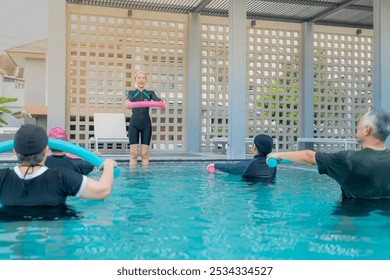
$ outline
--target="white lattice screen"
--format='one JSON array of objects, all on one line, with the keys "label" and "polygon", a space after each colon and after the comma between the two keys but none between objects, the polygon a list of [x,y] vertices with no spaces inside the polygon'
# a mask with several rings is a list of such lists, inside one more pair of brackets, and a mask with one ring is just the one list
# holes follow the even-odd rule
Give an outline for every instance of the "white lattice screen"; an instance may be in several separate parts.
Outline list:
[{"label": "white lattice screen", "polygon": [[[68,119],[67,123],[71,141],[87,147],[89,137],[93,137],[93,112],[126,112],[128,123],[131,113],[125,110],[123,104],[126,90],[135,88],[133,73],[140,69],[144,69],[149,75],[147,89],[156,91],[159,96],[167,102],[167,109],[163,110],[151,109],[151,114],[153,126],[152,148],[158,150],[181,150],[185,149],[183,130],[185,118],[183,110],[185,81],[184,65],[185,61],[187,16],[176,14],[174,18],[168,14],[134,11],[131,17],[127,17],[127,10],[86,6],[68,5],[68,91],[67,95],[68,105],[67,109]],[[104,147],[110,150],[119,148],[111,146]]]},{"label": "white lattice screen", "polygon": [[315,137],[350,138],[355,138],[355,131],[359,118],[373,106],[372,57],[372,32],[365,29],[365,35],[356,35],[356,29],[339,28],[332,28],[321,26],[315,28],[314,41],[314,68],[315,74],[314,97],[314,122],[315,128],[314,133]]},{"label": "white lattice screen", "polygon": [[201,30],[201,120],[201,143],[203,151],[207,151],[210,144],[210,139],[220,137],[228,137],[228,97],[227,93],[228,79],[228,27],[226,19],[216,18],[202,17]]},{"label": "white lattice screen", "polygon": [[300,79],[299,73],[300,69],[299,47],[300,37],[300,26],[296,24],[285,24],[265,22],[257,22],[254,27],[248,27],[247,32],[247,74],[248,80],[247,93],[248,109],[247,120],[248,126],[247,137],[253,137],[258,134],[262,133],[267,134],[278,140],[279,149],[291,149],[300,132],[300,103],[301,98]]},{"label": "white lattice screen", "polygon": [[[253,28],[248,20],[247,35],[247,131],[246,137],[251,138],[260,133],[264,133],[278,139],[279,149],[287,149],[292,148],[299,134],[299,102],[301,93],[299,79],[299,35],[300,26],[296,24],[285,24],[265,22],[257,22]],[[217,137],[228,138],[228,97],[227,93],[228,77],[228,28],[227,19],[219,19],[202,17],[202,54],[201,58],[202,88],[201,102],[202,126],[202,150],[207,151],[210,144],[210,139]]]},{"label": "white lattice screen", "polygon": [[[125,90],[134,88],[133,72],[142,68],[150,74],[147,89],[153,90],[168,103],[167,110],[151,109],[153,128],[152,148],[159,150],[186,151],[186,142],[184,133],[186,92],[186,52],[188,19],[186,15],[135,11],[131,17],[126,16],[128,10],[86,6],[68,5],[68,56],[67,127],[73,142],[86,146],[89,138],[93,136],[93,112],[125,112],[123,105]],[[278,140],[280,150],[291,150],[300,134],[301,94],[300,60],[301,25],[294,24],[256,21],[254,26],[248,20],[247,31],[247,134],[248,139],[260,133],[267,133]],[[315,26],[314,67],[315,78],[314,91],[314,126],[315,137],[354,138],[356,121],[372,104],[372,32],[365,30],[365,35],[357,35],[354,29]],[[208,151],[211,137],[228,137],[228,22],[226,18],[201,17],[201,120],[201,137],[202,151]],[[119,148],[107,145],[106,150]],[[131,112],[126,112],[128,123]]]}]

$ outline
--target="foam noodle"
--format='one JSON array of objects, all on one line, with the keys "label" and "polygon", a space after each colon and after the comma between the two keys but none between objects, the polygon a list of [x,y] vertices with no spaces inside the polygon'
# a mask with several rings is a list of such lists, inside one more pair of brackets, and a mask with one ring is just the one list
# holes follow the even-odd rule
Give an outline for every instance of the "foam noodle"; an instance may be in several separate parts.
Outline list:
[{"label": "foam noodle", "polygon": [[165,109],[166,106],[164,102],[156,101],[139,101],[135,102],[130,102],[130,103],[127,108],[129,109],[138,108],[153,107],[161,109]]},{"label": "foam noodle", "polygon": [[[61,140],[57,139],[49,138],[48,140],[48,144],[50,148],[67,152],[73,155],[75,155],[83,159],[96,167],[100,167],[104,161],[104,159],[84,148],[66,141]],[[0,153],[12,150],[14,146],[14,140],[9,140],[0,142]],[[116,167],[114,169],[114,178],[118,177],[121,171]]]},{"label": "foam noodle", "polygon": [[211,165],[207,167],[208,172],[210,173],[214,173],[216,170],[214,166],[212,165]]},{"label": "foam noodle", "polygon": [[0,152],[5,152],[13,150],[14,146],[14,140],[8,140],[6,141],[0,142]]},{"label": "foam noodle", "polygon": [[272,168],[277,166],[278,162],[277,159],[273,158],[269,158],[267,162],[268,166]]},{"label": "foam noodle", "polygon": [[[70,143],[70,142],[57,139],[49,138],[49,144],[48,142],[49,147],[58,150],[64,151],[73,155],[79,156],[81,158],[98,168],[99,168],[104,161],[105,160],[101,157],[80,146]],[[120,173],[119,169],[116,166],[114,169],[114,178],[118,177]]]},{"label": "foam noodle", "polygon": [[269,158],[267,162],[267,165],[272,168],[277,166],[279,164],[285,164],[292,163],[292,161],[286,160],[283,159],[283,160],[278,161],[277,159],[273,158]]}]

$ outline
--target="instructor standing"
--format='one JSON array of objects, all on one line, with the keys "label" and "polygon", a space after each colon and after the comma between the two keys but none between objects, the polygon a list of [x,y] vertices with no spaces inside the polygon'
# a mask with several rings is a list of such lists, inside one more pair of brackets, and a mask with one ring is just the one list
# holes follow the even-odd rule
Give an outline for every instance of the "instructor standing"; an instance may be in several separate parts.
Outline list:
[{"label": "instructor standing", "polygon": [[[130,145],[130,167],[135,167],[137,164],[139,143],[141,143],[141,150],[142,166],[149,166],[149,150],[152,134],[152,125],[148,107],[142,107],[140,108],[133,108],[131,117],[128,129],[128,133]],[[126,91],[125,107],[128,109],[131,102],[150,101],[159,101],[163,102],[156,94],[155,92],[146,90],[145,87],[147,80],[147,74],[142,70],[138,70],[135,74],[136,89]]]}]

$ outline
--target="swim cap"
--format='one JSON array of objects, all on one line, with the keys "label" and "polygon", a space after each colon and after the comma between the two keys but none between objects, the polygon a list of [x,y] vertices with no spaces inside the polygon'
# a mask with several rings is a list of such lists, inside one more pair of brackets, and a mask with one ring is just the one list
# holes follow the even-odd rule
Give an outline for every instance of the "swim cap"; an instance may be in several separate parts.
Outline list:
[{"label": "swim cap", "polygon": [[36,125],[30,124],[25,124],[19,128],[15,135],[14,140],[14,149],[16,153],[26,156],[38,154],[42,152],[48,144],[48,138],[45,130],[41,127]]},{"label": "swim cap", "polygon": [[254,143],[258,151],[266,155],[272,152],[273,140],[270,136],[263,134],[258,134],[254,139]]},{"label": "swim cap", "polygon": [[66,133],[64,129],[58,126],[51,128],[48,134],[49,139],[50,138],[59,139],[61,140],[68,141],[67,133]]}]

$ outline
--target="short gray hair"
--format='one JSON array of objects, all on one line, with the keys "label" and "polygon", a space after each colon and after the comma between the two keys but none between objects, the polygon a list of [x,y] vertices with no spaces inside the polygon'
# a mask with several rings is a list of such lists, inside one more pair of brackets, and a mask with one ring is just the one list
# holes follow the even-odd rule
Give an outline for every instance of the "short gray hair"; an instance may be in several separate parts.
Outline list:
[{"label": "short gray hair", "polygon": [[44,151],[40,152],[42,153],[32,155],[24,156],[26,155],[17,154],[17,157],[18,163],[23,164],[35,166],[40,164],[42,161],[44,157]]},{"label": "short gray hair", "polygon": [[386,112],[373,109],[372,109],[363,116],[363,127],[368,126],[372,129],[371,135],[374,137],[384,142],[390,133],[390,114]]}]

